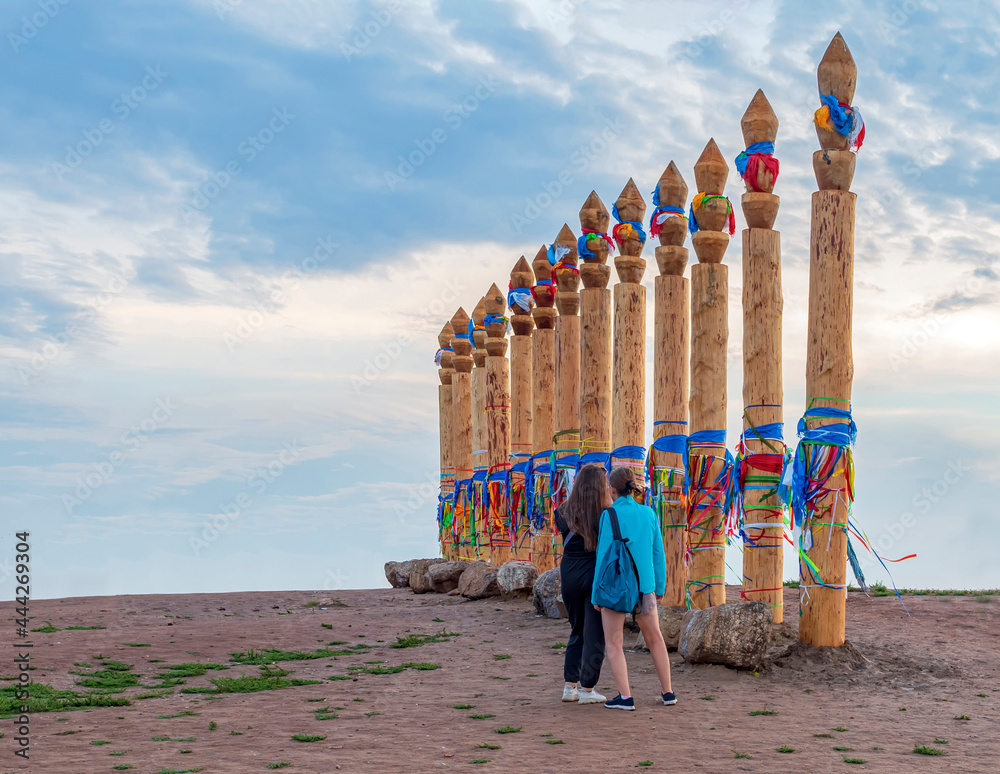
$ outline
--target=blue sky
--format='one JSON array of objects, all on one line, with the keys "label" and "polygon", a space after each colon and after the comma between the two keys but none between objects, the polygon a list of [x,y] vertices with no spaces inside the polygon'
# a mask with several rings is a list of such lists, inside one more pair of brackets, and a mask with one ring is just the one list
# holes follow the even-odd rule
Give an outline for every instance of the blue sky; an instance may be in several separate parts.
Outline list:
[{"label": "blue sky", "polygon": [[[854,183],[858,204],[855,330],[858,519],[889,556],[920,555],[893,569],[897,582],[911,586],[1000,586],[994,535],[1000,447],[1000,311],[1000,158],[997,53],[1000,13],[992,2],[692,3],[512,0],[373,2],[226,0],[85,3],[10,0],[0,15],[4,67],[0,87],[0,498],[5,515],[0,583],[13,593],[11,532],[31,529],[35,596],[382,585],[383,561],[434,554],[437,444],[436,333],[459,304],[468,310],[493,281],[503,283],[517,258],[552,240],[564,221],[577,228],[577,211],[592,188],[610,205],[630,176],[646,193],[672,158],[693,188],[692,165],[710,136],[731,160],[742,148],[738,121],[755,90],[763,87],[781,122],[777,146],[785,299],[784,333],[786,422],[795,422],[803,408],[809,205],[816,65],[832,34],[841,29],[859,65],[857,101],[868,128]],[[739,240],[727,252],[731,288],[729,437],[738,433],[742,381]],[[734,201],[741,191],[732,172],[726,192]]]}]

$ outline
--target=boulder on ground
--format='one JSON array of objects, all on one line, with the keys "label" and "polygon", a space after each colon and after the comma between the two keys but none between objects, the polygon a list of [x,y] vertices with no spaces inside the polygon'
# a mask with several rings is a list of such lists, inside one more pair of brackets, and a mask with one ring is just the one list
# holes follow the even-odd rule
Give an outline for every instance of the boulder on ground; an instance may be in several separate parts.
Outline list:
[{"label": "boulder on ground", "polygon": [[536,613],[550,618],[557,619],[566,617],[565,607],[562,603],[561,590],[561,572],[559,568],[555,568],[542,573],[538,576],[533,585],[532,592],[532,599]]},{"label": "boulder on ground", "polygon": [[[688,610],[684,607],[670,607],[658,606],[659,627],[667,649],[674,651],[678,650],[680,633],[682,621]],[[640,650],[648,648],[640,632],[635,648]]]},{"label": "boulder on ground", "polygon": [[531,593],[534,583],[538,576],[538,570],[531,562],[512,560],[503,564],[498,573],[497,581],[504,596],[508,597],[520,595],[527,595]]},{"label": "boulder on ground", "polygon": [[398,562],[391,561],[385,563],[385,574],[388,581],[393,588],[407,588],[409,585],[409,576],[413,560]]},{"label": "boulder on ground", "polygon": [[447,593],[453,590],[457,589],[459,580],[462,574],[472,562],[466,561],[445,561],[430,567],[428,571],[428,580],[432,590],[437,593]]},{"label": "boulder on ground", "polygon": [[501,592],[497,582],[498,568],[483,562],[476,562],[469,565],[460,576],[457,589],[463,597],[473,600],[499,596]]},{"label": "boulder on ground", "polygon": [[770,607],[765,602],[756,601],[721,605],[702,610],[691,610],[684,617],[681,624],[679,651],[686,662],[719,664],[740,669],[751,669],[763,663],[770,643],[773,619]]},{"label": "boulder on ground", "polygon": [[430,567],[447,561],[442,558],[435,559],[423,559],[413,560],[411,564],[409,578],[409,585],[413,592],[419,594],[428,593],[432,591],[428,574]]}]

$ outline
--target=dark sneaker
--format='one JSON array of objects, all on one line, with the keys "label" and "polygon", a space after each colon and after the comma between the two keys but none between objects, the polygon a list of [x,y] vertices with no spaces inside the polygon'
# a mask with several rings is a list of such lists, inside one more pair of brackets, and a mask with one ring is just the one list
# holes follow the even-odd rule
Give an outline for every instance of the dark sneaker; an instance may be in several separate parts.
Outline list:
[{"label": "dark sneaker", "polygon": [[677,703],[677,698],[673,692],[667,692],[662,694],[663,705],[673,705]]},{"label": "dark sneaker", "polygon": [[619,694],[616,698],[607,701],[604,706],[611,709],[617,709],[629,711],[634,711],[635,709],[634,699],[632,697],[624,698]]}]

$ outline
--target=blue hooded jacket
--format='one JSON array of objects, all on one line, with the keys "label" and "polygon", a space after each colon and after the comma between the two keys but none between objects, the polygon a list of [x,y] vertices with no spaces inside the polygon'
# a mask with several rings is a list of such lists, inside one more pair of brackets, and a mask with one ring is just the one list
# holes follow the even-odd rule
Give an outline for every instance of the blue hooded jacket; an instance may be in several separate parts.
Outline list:
[{"label": "blue hooded jacket", "polygon": [[[665,557],[660,526],[652,509],[638,503],[629,495],[624,495],[612,503],[617,515],[622,537],[628,539],[628,547],[635,562],[638,573],[639,589],[641,594],[652,593],[659,597],[665,593],[666,575]],[[608,510],[601,514],[596,565],[599,578],[613,540],[613,535]]]}]

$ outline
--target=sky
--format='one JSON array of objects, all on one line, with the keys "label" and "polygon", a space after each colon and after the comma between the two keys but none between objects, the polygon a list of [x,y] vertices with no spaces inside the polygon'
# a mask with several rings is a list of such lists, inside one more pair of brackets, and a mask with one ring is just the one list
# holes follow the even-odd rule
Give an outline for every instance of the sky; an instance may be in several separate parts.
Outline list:
[{"label": "sky", "polygon": [[[693,164],[710,137],[730,162],[743,148],[738,122],[755,90],[763,88],[781,122],[777,141],[784,296],[785,421],[792,426],[803,413],[809,228],[817,64],[833,34],[841,30],[858,64],[856,103],[868,126],[852,189],[858,194],[854,326],[857,520],[887,558],[918,555],[891,568],[897,585],[912,587],[1000,587],[996,534],[1000,469],[1000,187],[999,6],[989,2],[674,2],[591,0],[413,0],[403,1],[268,0],[8,0],[0,13],[0,507],[0,588],[14,596],[16,532],[29,530],[33,596],[382,587],[384,561],[435,555],[438,446],[436,334],[459,305],[469,311],[493,281],[503,287],[516,260],[553,240],[564,221],[577,231],[579,208],[593,188],[609,207],[631,176],[645,195],[673,159],[694,193]],[[738,437],[742,399],[741,255],[738,235],[730,246],[729,437]],[[890,580],[870,558],[863,560],[869,580]],[[735,203],[743,186],[732,171],[725,192]],[[651,288],[656,265],[647,244],[646,285]]]}]

